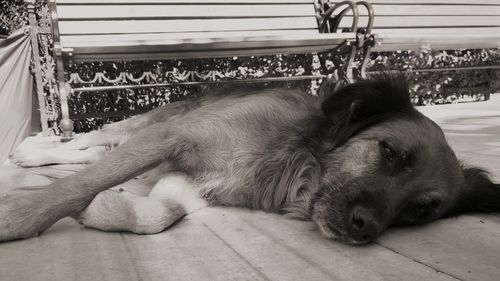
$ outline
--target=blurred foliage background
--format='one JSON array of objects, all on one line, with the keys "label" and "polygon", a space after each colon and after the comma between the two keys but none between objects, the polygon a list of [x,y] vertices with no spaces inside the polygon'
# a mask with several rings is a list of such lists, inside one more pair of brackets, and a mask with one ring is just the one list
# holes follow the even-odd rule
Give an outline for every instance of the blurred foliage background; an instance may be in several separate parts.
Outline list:
[{"label": "blurred foliage background", "polygon": [[[469,67],[500,66],[500,48],[494,49],[460,50],[430,50],[372,53],[368,69],[369,72],[377,71],[398,70],[404,72],[409,82],[413,103],[417,105],[428,105],[488,99],[491,93],[500,92],[500,69],[473,69],[438,71],[427,71],[431,69]],[[289,55],[192,60],[145,61],[135,62],[101,62],[72,64],[67,70],[68,78],[70,73],[79,73],[82,80],[92,80],[97,72],[101,72],[108,78],[116,78],[123,72],[131,73],[133,77],[140,77],[144,71],[149,71],[157,82],[162,83],[179,81],[178,76],[187,71],[193,71],[202,75],[209,75],[212,70],[217,73],[215,80],[249,79],[259,77],[284,77],[307,74],[319,74],[320,68],[317,57],[310,54]],[[127,115],[144,112],[158,106],[190,96],[196,96],[211,88],[205,84],[204,86],[174,86],[135,90],[103,91],[96,93],[75,94],[71,97],[70,108],[75,124],[75,132],[81,132],[95,129],[106,123],[122,119]],[[27,24],[27,14],[24,0],[0,0],[0,35],[7,35]],[[300,87],[314,92],[319,81],[272,82],[287,87]],[[103,81],[89,84],[74,83],[72,87],[110,85]],[[36,0],[37,11],[46,6],[48,0]],[[53,120],[52,128],[58,133],[57,120]],[[336,66],[330,63],[330,71]],[[140,84],[147,81],[136,82]]]}]

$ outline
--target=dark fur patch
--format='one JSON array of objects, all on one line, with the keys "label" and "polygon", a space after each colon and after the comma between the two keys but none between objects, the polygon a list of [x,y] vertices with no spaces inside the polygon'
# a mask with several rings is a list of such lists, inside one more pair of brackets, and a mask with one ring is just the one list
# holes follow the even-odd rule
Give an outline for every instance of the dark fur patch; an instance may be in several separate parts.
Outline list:
[{"label": "dark fur patch", "polygon": [[500,212],[500,184],[496,184],[491,181],[487,172],[481,168],[473,167],[464,167],[463,172],[465,180],[465,187],[458,200],[457,204],[454,209],[451,210],[450,215],[456,215],[469,212]]},{"label": "dark fur patch", "polygon": [[344,142],[367,127],[372,126],[381,121],[390,114],[399,113],[410,115],[411,114],[418,114],[410,102],[408,87],[406,81],[402,75],[394,74],[380,74],[372,80],[361,81],[357,83],[348,85],[331,94],[325,96],[321,106],[323,113],[330,119],[333,124],[330,136],[335,139],[335,147],[342,145]]}]

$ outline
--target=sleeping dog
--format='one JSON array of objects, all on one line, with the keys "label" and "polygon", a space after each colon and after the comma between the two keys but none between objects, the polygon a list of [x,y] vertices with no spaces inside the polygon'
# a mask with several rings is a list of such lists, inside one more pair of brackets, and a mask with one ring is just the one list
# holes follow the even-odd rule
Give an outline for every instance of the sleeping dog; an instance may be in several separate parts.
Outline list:
[{"label": "sleeping dog", "polygon": [[[483,170],[461,164],[447,143],[441,129],[412,106],[404,79],[385,76],[348,85],[335,92],[326,91],[314,97],[302,91],[286,89],[246,90],[242,88],[223,89],[198,99],[173,103],[136,117],[106,126],[100,131],[85,134],[56,149],[28,154],[22,151],[15,152],[10,160],[21,165],[28,166],[56,163],[92,163],[83,170],[40,189],[19,191],[0,198],[0,241],[27,238],[38,234],[63,217],[73,216],[86,226],[109,231],[130,231],[143,234],[160,232],[186,214],[208,205],[236,206],[288,214],[315,222],[323,236],[351,244],[362,244],[375,240],[388,226],[421,224],[466,212],[500,210],[500,185],[492,182]],[[136,177],[150,190],[141,196],[118,188],[110,189]],[[104,145],[118,146],[106,155],[92,148]]]}]

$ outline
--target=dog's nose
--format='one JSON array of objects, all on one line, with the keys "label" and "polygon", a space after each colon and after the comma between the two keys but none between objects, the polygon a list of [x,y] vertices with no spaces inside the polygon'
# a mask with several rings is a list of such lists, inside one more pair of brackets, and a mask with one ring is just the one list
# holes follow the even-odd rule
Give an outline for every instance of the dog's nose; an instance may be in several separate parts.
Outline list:
[{"label": "dog's nose", "polygon": [[375,217],[369,209],[360,206],[356,206],[351,213],[350,220],[349,235],[351,239],[358,243],[364,243],[369,242],[373,240],[377,237],[379,230],[379,225]]}]

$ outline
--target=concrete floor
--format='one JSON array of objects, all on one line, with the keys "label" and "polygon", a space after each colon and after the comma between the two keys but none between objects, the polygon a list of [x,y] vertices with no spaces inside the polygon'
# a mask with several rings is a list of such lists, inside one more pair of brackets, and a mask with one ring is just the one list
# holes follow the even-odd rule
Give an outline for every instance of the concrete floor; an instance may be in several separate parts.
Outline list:
[{"label": "concrete floor", "polygon": [[[232,208],[209,208],[189,216],[161,234],[142,236],[125,233],[106,233],[81,227],[69,218],[61,220],[42,236],[26,240],[0,244],[0,281],[21,280],[51,281],[62,280],[298,280],[468,280],[473,281],[500,280],[500,216],[473,214],[439,221],[425,226],[391,229],[374,244],[355,248],[322,238],[311,222],[292,220],[282,216]],[[464,161],[488,168],[496,180],[500,182],[500,95],[493,95],[489,102],[424,107],[419,109],[444,128],[450,143]],[[1,186],[44,184],[49,180],[39,174],[47,174],[47,168],[20,169],[7,165],[0,172]],[[51,167],[52,176],[59,177],[69,172],[67,167]],[[80,167],[69,167],[70,172]]]}]

